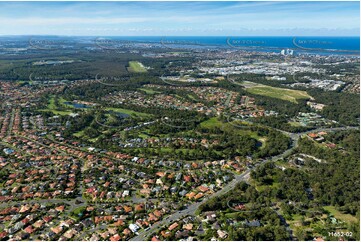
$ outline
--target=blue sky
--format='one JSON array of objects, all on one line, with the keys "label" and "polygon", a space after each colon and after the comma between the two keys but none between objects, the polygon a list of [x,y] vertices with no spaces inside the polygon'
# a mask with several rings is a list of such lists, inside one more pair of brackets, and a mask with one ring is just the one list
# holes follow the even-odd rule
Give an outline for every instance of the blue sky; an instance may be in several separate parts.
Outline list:
[{"label": "blue sky", "polygon": [[337,36],[359,36],[360,8],[358,1],[350,2],[260,2],[255,2],[0,2],[0,35],[61,35],[94,36],[219,36]]}]

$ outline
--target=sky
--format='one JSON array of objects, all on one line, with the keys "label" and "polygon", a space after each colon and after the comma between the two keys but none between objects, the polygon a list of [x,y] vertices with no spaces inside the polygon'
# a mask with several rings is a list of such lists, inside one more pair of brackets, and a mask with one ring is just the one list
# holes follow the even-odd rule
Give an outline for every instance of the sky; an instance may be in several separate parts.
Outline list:
[{"label": "sky", "polygon": [[358,1],[346,2],[266,2],[255,1],[257,2],[0,2],[0,35],[59,35],[82,36],[360,36],[360,6]]}]

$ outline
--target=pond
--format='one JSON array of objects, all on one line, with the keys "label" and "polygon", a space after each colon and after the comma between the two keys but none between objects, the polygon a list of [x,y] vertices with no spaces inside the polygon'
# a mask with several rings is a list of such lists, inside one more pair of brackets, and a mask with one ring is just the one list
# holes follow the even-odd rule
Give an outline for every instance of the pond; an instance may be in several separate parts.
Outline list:
[{"label": "pond", "polygon": [[73,106],[75,108],[90,108],[92,107],[84,104],[78,103],[68,102],[64,102],[64,104]]}]

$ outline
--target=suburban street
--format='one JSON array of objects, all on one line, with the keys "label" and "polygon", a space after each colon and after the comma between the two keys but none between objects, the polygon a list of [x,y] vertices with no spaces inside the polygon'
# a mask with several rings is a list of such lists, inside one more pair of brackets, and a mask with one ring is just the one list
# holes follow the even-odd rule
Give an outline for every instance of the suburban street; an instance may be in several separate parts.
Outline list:
[{"label": "suburban street", "polygon": [[234,179],[230,182],[221,190],[220,190],[206,198],[203,201],[195,203],[189,206],[188,208],[172,214],[165,219],[153,225],[150,230],[146,231],[142,231],[138,236],[132,238],[131,240],[134,241],[142,241],[147,240],[148,237],[158,229],[171,223],[183,217],[191,215],[194,215],[199,206],[205,203],[210,199],[221,195],[228,192],[234,188],[236,184],[242,181],[246,181],[249,179],[251,170],[249,169],[240,175],[236,175]]},{"label": "suburban street", "polygon": [[[172,214],[165,219],[153,225],[149,231],[143,231],[136,236],[131,239],[133,241],[144,241],[158,229],[164,226],[168,226],[173,222],[185,216],[194,215],[199,206],[206,202],[210,199],[221,195],[228,192],[234,188],[236,184],[242,181],[247,181],[250,177],[250,172],[265,161],[257,164],[251,168],[249,168],[243,173],[239,175],[236,175],[234,179],[226,185],[220,190],[206,198],[200,202],[195,203],[191,205],[186,209]],[[292,141],[290,147],[281,154],[276,156],[270,157],[269,160],[275,161],[279,159],[284,158],[290,155],[295,148],[297,148],[299,138],[303,135],[313,132],[325,131],[328,132],[344,130],[351,129],[357,129],[360,127],[338,127],[336,128],[321,128],[315,129],[300,133],[292,133],[280,130],[279,131],[290,137]],[[289,226],[288,228],[289,233],[292,234],[292,231],[289,231]],[[280,214],[276,211],[279,216]]]},{"label": "suburban street", "polygon": [[336,4],[320,3],[283,3],[261,4],[250,2],[198,3],[193,7],[186,3],[106,3],[102,4],[42,3],[0,4],[6,22],[0,43],[0,155],[0,241],[309,241],[360,240],[360,231],[357,227],[360,204],[358,193],[360,142],[360,86],[359,3]]}]

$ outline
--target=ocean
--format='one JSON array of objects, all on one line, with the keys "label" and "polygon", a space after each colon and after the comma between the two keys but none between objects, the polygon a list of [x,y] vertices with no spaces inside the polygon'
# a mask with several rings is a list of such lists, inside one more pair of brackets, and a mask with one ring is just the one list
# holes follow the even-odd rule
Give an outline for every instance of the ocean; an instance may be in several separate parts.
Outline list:
[{"label": "ocean", "polygon": [[283,49],[292,49],[301,52],[324,54],[352,54],[359,55],[360,49],[360,37],[322,37],[318,36],[296,37],[291,36],[287,37],[276,37],[243,36],[239,37],[235,36],[231,37],[201,36],[172,36],[168,37],[156,36],[146,36],[142,37],[138,36],[129,36],[125,37],[103,37],[107,39],[129,41],[158,44],[171,48],[179,48],[183,47],[194,48],[219,48],[248,49],[268,51],[279,51]]},{"label": "ocean", "polygon": [[[51,43],[49,44],[57,45],[69,42],[71,45],[78,42],[81,43],[109,47],[110,49],[133,44],[145,44],[172,49],[190,48],[191,49],[239,49],[270,52],[279,52],[284,49],[289,49],[299,53],[305,53],[325,55],[347,55],[360,56],[360,36],[350,37],[325,37],[315,36],[299,37],[289,36],[285,37],[281,36],[276,36],[272,37],[268,36],[263,37],[261,36],[187,36],[117,36],[111,37],[83,36],[36,36],[32,37],[37,45]],[[29,43],[29,36],[11,37],[5,37],[0,37],[4,43],[8,42],[10,43],[16,40],[22,40],[25,48]]]}]

